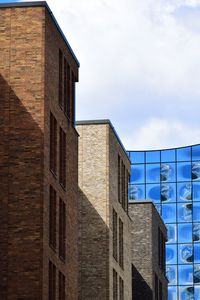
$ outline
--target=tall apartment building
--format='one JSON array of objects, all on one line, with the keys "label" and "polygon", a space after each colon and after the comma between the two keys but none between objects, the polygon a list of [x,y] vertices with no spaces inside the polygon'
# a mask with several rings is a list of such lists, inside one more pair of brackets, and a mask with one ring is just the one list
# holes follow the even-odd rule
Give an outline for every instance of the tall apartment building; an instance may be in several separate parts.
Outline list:
[{"label": "tall apartment building", "polygon": [[168,282],[165,271],[165,243],[167,236],[167,231],[163,222],[152,201],[137,201],[129,204],[129,215],[132,221],[131,224],[131,248],[132,270],[132,300],[167,300],[168,296],[167,291]]},{"label": "tall apartment building", "polygon": [[0,118],[0,189],[1,193],[0,210],[0,299],[36,300],[77,299],[77,280],[78,276],[77,251],[77,231],[78,135],[74,126],[75,118],[75,83],[78,79],[78,70],[79,64],[72,50],[51,12],[46,2],[20,3],[10,4],[0,4],[0,105],[1,109]]},{"label": "tall apartment building", "polygon": [[80,189],[79,204],[79,265],[80,269],[79,280],[79,299],[83,300],[96,299],[128,300],[132,299],[131,290],[131,254],[130,247],[131,243],[130,226],[130,219],[128,215],[128,187],[130,162],[124,149],[112,125],[109,120],[101,120],[97,121],[84,121],[77,122],[77,130],[79,134],[79,185]]}]

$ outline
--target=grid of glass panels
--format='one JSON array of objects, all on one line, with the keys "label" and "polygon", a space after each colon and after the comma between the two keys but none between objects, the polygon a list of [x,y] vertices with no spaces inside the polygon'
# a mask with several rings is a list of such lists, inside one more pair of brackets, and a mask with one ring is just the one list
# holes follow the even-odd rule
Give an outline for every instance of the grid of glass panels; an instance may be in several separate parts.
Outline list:
[{"label": "grid of glass panels", "polygon": [[169,282],[168,293],[168,300],[200,300],[200,145],[167,150],[153,151],[128,151],[131,162],[131,174],[129,190],[129,201],[135,201],[145,199],[149,199],[153,200],[167,227],[168,231],[168,241],[166,247],[166,271]]}]

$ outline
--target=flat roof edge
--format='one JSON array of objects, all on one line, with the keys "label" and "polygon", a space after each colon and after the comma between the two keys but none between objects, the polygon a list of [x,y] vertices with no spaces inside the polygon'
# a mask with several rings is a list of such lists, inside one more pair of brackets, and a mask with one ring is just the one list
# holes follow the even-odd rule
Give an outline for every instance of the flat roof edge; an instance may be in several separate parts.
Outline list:
[{"label": "flat roof edge", "polygon": [[58,23],[49,6],[46,1],[32,1],[28,2],[26,1],[24,2],[16,2],[4,3],[0,3],[0,8],[4,8],[25,7],[44,7],[47,9],[53,20],[66,45],[79,68],[80,66],[80,64],[69,43],[61,28]]}]

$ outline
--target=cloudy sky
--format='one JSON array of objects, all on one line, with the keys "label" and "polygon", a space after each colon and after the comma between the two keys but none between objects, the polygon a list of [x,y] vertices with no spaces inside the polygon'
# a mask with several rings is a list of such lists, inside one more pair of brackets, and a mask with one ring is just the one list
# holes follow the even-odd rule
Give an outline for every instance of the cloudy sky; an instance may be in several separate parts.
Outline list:
[{"label": "cloudy sky", "polygon": [[49,0],[48,3],[80,62],[80,81],[77,85],[77,119],[110,119],[127,149],[155,149],[186,145],[200,142],[200,0],[53,0]]}]

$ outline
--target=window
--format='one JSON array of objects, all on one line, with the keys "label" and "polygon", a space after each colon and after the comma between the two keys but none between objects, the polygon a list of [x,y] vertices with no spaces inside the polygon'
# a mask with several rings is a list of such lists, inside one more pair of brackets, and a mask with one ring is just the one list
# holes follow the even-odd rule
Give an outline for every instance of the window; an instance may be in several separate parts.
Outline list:
[{"label": "window", "polygon": [[119,154],[118,157],[118,200],[121,204],[121,159]]},{"label": "window", "polygon": [[57,122],[55,118],[51,112],[50,114],[50,170],[55,174],[56,174],[57,162]]},{"label": "window", "polygon": [[60,198],[59,205],[59,255],[64,261],[65,259],[66,243],[65,244],[66,232],[66,207],[64,202]]},{"label": "window", "polygon": [[70,68],[68,64],[67,65],[67,91],[66,98],[67,96],[66,103],[67,101],[66,108],[66,114],[69,120],[70,120],[71,114],[71,86],[70,82],[71,82],[70,72]]},{"label": "window", "polygon": [[71,113],[71,121],[73,126],[74,126],[75,120],[75,77],[73,73],[72,72],[71,85],[71,107],[72,105],[71,110],[72,108]]},{"label": "window", "polygon": [[58,82],[59,88],[59,104],[62,108],[63,106],[63,55],[61,50],[59,50],[59,84]]},{"label": "window", "polygon": [[59,274],[59,300],[65,300],[65,277],[60,271]]},{"label": "window", "polygon": [[117,273],[113,268],[113,300],[118,300],[118,279],[117,276],[118,278]]},{"label": "window", "polygon": [[64,131],[63,131],[61,127],[60,128],[60,148],[59,152],[60,156],[59,177],[60,184],[61,184],[63,188],[66,188],[66,135]]},{"label": "window", "polygon": [[162,287],[162,283],[163,282],[159,281],[159,300],[162,300],[163,299],[162,294],[163,296]]},{"label": "window", "polygon": [[165,252],[165,239],[163,234],[160,228],[158,228],[158,263],[160,268],[164,273],[165,271],[165,255],[166,257]]},{"label": "window", "polygon": [[119,279],[119,300],[124,300],[124,282],[120,276]]},{"label": "window", "polygon": [[56,298],[56,268],[54,264],[50,261],[49,262],[49,300],[55,300]]},{"label": "window", "polygon": [[49,243],[51,247],[56,248],[56,191],[52,188],[54,187],[50,186],[49,209]]},{"label": "window", "polygon": [[121,267],[122,269],[124,266],[124,255],[123,251],[124,253],[123,240],[123,221],[122,223],[121,219],[119,219],[119,264]]},{"label": "window", "polygon": [[155,274],[154,282],[155,296],[155,300],[160,300],[158,296],[158,278],[156,272]]},{"label": "window", "polygon": [[113,256],[117,262],[117,246],[118,242],[117,235],[117,214],[115,210],[113,208]]}]

